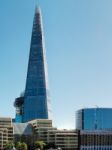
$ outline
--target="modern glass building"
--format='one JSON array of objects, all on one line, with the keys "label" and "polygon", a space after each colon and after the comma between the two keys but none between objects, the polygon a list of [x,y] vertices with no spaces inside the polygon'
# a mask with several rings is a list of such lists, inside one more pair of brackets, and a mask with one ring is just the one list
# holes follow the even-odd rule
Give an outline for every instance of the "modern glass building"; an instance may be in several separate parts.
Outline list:
[{"label": "modern glass building", "polygon": [[76,128],[82,130],[112,130],[112,108],[100,108],[96,107],[98,108],[86,108],[78,110],[76,114]]},{"label": "modern glass building", "polygon": [[[41,12],[40,8],[36,8],[33,24],[33,25],[30,50],[28,67],[26,83],[26,86],[24,94],[24,101],[23,103],[19,103],[18,102],[16,106],[15,104],[16,110],[20,110],[18,111],[23,113],[22,114],[20,112],[18,117],[18,115],[16,115],[16,120],[20,120],[16,122],[26,122],[35,119],[50,119],[51,117],[51,111],[49,91],[48,83],[47,66],[45,50],[44,37],[43,32],[42,19]],[[21,104],[22,105],[17,105],[19,104]]]}]

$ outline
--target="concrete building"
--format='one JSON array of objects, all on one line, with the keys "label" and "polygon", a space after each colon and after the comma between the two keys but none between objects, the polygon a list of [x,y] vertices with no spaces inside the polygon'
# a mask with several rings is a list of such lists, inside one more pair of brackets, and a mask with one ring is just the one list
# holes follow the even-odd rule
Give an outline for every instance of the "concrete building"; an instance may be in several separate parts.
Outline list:
[{"label": "concrete building", "polygon": [[79,149],[79,145],[78,140],[79,135],[78,131],[74,130],[69,130],[63,129],[65,130],[49,130],[48,133],[48,143],[55,143],[56,146],[62,148],[64,150],[77,150]]},{"label": "concrete building", "polygon": [[3,150],[5,146],[5,145],[8,141],[8,129],[6,128],[1,128],[0,131],[0,150]]},{"label": "concrete building", "polygon": [[111,131],[103,130],[95,130],[97,131],[93,130],[95,131],[91,130],[92,131],[88,130],[83,130],[81,131],[80,132],[80,138],[79,140],[80,144],[79,142],[80,146],[80,150],[112,150],[112,129]]},{"label": "concrete building", "polygon": [[53,144],[57,147],[59,147],[63,149],[64,150],[76,150],[79,148],[78,139],[79,135],[78,131],[74,130],[59,130],[52,125],[52,120],[44,119],[36,119],[31,121],[27,123],[12,123],[12,119],[10,118],[0,118],[0,150],[2,150],[7,142],[9,141],[13,141],[14,143],[18,141],[23,141],[28,144],[28,147],[32,146],[34,142],[38,140],[43,141],[46,143]]},{"label": "concrete building", "polygon": [[12,119],[11,118],[7,118],[1,117],[0,120],[0,150],[4,149],[5,145],[8,141],[13,141],[13,132]]},{"label": "concrete building", "polygon": [[95,107],[97,108],[86,108],[78,110],[76,114],[76,128],[80,130],[112,130],[112,116],[111,118],[112,112],[112,108],[101,108]]},{"label": "concrete building", "polygon": [[39,140],[41,140],[45,142],[46,143],[48,143],[48,134],[49,130],[52,130],[57,129],[53,127],[52,124],[52,120],[46,119],[36,119],[29,122],[29,124],[31,124],[33,128],[34,141]]},{"label": "concrete building", "polygon": [[44,119],[35,119],[37,120],[33,120],[28,123],[32,124],[33,128],[34,141],[39,140],[41,140],[45,142],[46,143],[51,143],[55,145],[57,147],[59,147],[66,150],[74,150],[79,148],[78,139],[79,134],[78,131],[74,130],[59,130],[56,128],[52,126],[52,120]]}]

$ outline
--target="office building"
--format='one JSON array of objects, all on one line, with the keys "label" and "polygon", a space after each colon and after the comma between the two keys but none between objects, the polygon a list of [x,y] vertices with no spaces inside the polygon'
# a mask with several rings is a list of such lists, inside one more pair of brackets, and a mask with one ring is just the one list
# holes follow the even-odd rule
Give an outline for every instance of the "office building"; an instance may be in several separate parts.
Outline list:
[{"label": "office building", "polygon": [[86,108],[78,110],[76,114],[76,128],[80,130],[111,130],[112,128],[112,108],[100,108],[96,107],[98,108]]},{"label": "office building", "polygon": [[49,130],[53,130],[56,128],[53,128],[52,124],[52,120],[46,119],[36,119],[29,122],[29,124],[31,124],[33,128],[33,141],[40,140],[41,141],[45,141],[43,142],[48,143],[48,139],[47,141],[48,137],[48,132]]},{"label": "office building", "polygon": [[59,147],[64,150],[78,150],[79,148],[79,140],[78,142],[79,136],[79,131],[75,130],[71,130],[63,129],[64,130],[60,129],[62,130],[56,129],[58,130],[49,130],[48,133],[48,143],[50,143],[50,142],[55,144],[57,148],[58,147]]},{"label": "office building", "polygon": [[5,146],[6,143],[10,141],[13,141],[13,131],[12,120],[13,119],[9,118],[0,117],[0,150],[3,150]]},{"label": "office building", "polygon": [[51,118],[51,112],[50,99],[49,92],[48,81],[47,66],[45,49],[44,38],[42,22],[42,18],[40,9],[38,8],[36,8],[33,24],[33,25],[30,50],[28,66],[27,77],[26,82],[26,86],[24,94],[15,100],[14,106],[16,107],[16,116],[15,121],[20,123],[21,122],[26,122],[30,121],[34,119],[47,119]]},{"label": "office building", "polygon": [[8,141],[8,130],[5,128],[1,128],[0,131],[0,150],[3,150],[4,149],[6,144]]},{"label": "office building", "polygon": [[61,148],[64,150],[78,150],[79,146],[78,140],[79,132],[76,130],[69,130],[63,129],[65,130],[60,130],[52,126],[52,120],[44,119],[35,119],[37,120],[33,120],[28,123],[31,124],[33,128],[33,141],[37,141],[38,140],[46,142],[44,143],[49,143]]},{"label": "office building", "polygon": [[48,145],[59,148],[59,147],[63,149],[64,150],[78,150],[79,148],[79,141],[78,143],[79,136],[79,132],[78,130],[74,130],[58,129],[52,125],[52,120],[46,119],[37,119],[30,121],[26,123],[13,123],[14,133],[14,142],[21,141],[27,143],[28,147],[32,147],[34,145],[35,141],[43,141]]},{"label": "office building", "polygon": [[80,144],[79,142],[80,146],[80,150],[112,150],[112,129],[111,131],[103,130],[93,130],[95,131],[91,130],[83,130],[81,131],[80,132],[80,140],[79,138]]}]

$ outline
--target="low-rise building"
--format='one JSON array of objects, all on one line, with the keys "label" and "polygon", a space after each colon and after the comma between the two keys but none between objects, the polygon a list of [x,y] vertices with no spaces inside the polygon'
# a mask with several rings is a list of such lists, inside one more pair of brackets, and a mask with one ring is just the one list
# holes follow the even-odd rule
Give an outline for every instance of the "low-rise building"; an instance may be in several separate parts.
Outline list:
[{"label": "low-rise building", "polygon": [[64,150],[77,150],[79,148],[78,141],[78,132],[75,130],[57,130],[55,133],[55,145],[58,147],[62,148]]},{"label": "low-rise building", "polygon": [[8,130],[5,128],[1,128],[0,131],[0,150],[3,150],[5,146],[5,145],[8,141]]},{"label": "low-rise building", "polygon": [[75,150],[79,148],[78,141],[78,131],[74,130],[59,130],[56,128],[52,126],[52,120],[44,119],[35,119],[37,120],[33,120],[28,123],[32,124],[33,128],[34,141],[39,140],[41,140],[45,142],[46,143],[51,143],[55,145],[57,147],[59,147],[63,149],[64,150]]},{"label": "low-rise building", "polygon": [[8,141],[13,141],[13,132],[12,119],[10,118],[0,117],[0,150],[4,149],[5,145]]},{"label": "low-rise building", "polygon": [[49,130],[53,130],[57,128],[53,128],[52,124],[52,120],[46,119],[36,119],[29,122],[29,124],[31,124],[33,128],[34,141],[39,140],[41,140],[45,142],[46,143],[48,143],[48,132]]},{"label": "low-rise building", "polygon": [[112,150],[112,130],[93,130],[95,131],[91,130],[92,131],[88,130],[83,130],[81,131],[80,132],[80,140],[79,138],[80,144],[79,142],[80,146],[80,150]]}]

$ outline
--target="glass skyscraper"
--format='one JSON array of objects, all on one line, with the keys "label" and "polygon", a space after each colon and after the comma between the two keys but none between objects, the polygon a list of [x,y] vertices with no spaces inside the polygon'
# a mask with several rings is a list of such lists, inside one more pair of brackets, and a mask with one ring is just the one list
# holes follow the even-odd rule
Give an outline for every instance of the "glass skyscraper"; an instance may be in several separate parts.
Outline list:
[{"label": "glass skyscraper", "polygon": [[98,108],[86,108],[78,110],[76,114],[76,128],[82,130],[112,130],[112,108],[100,108],[96,107]]},{"label": "glass skyscraper", "polygon": [[45,50],[44,39],[43,31],[42,20],[41,12],[40,8],[36,8],[33,24],[33,25],[30,50],[28,67],[26,83],[26,86],[23,98],[18,98],[15,100],[16,114],[16,122],[26,122],[35,119],[47,119],[51,118],[51,111],[50,100],[48,83],[47,66]]}]

